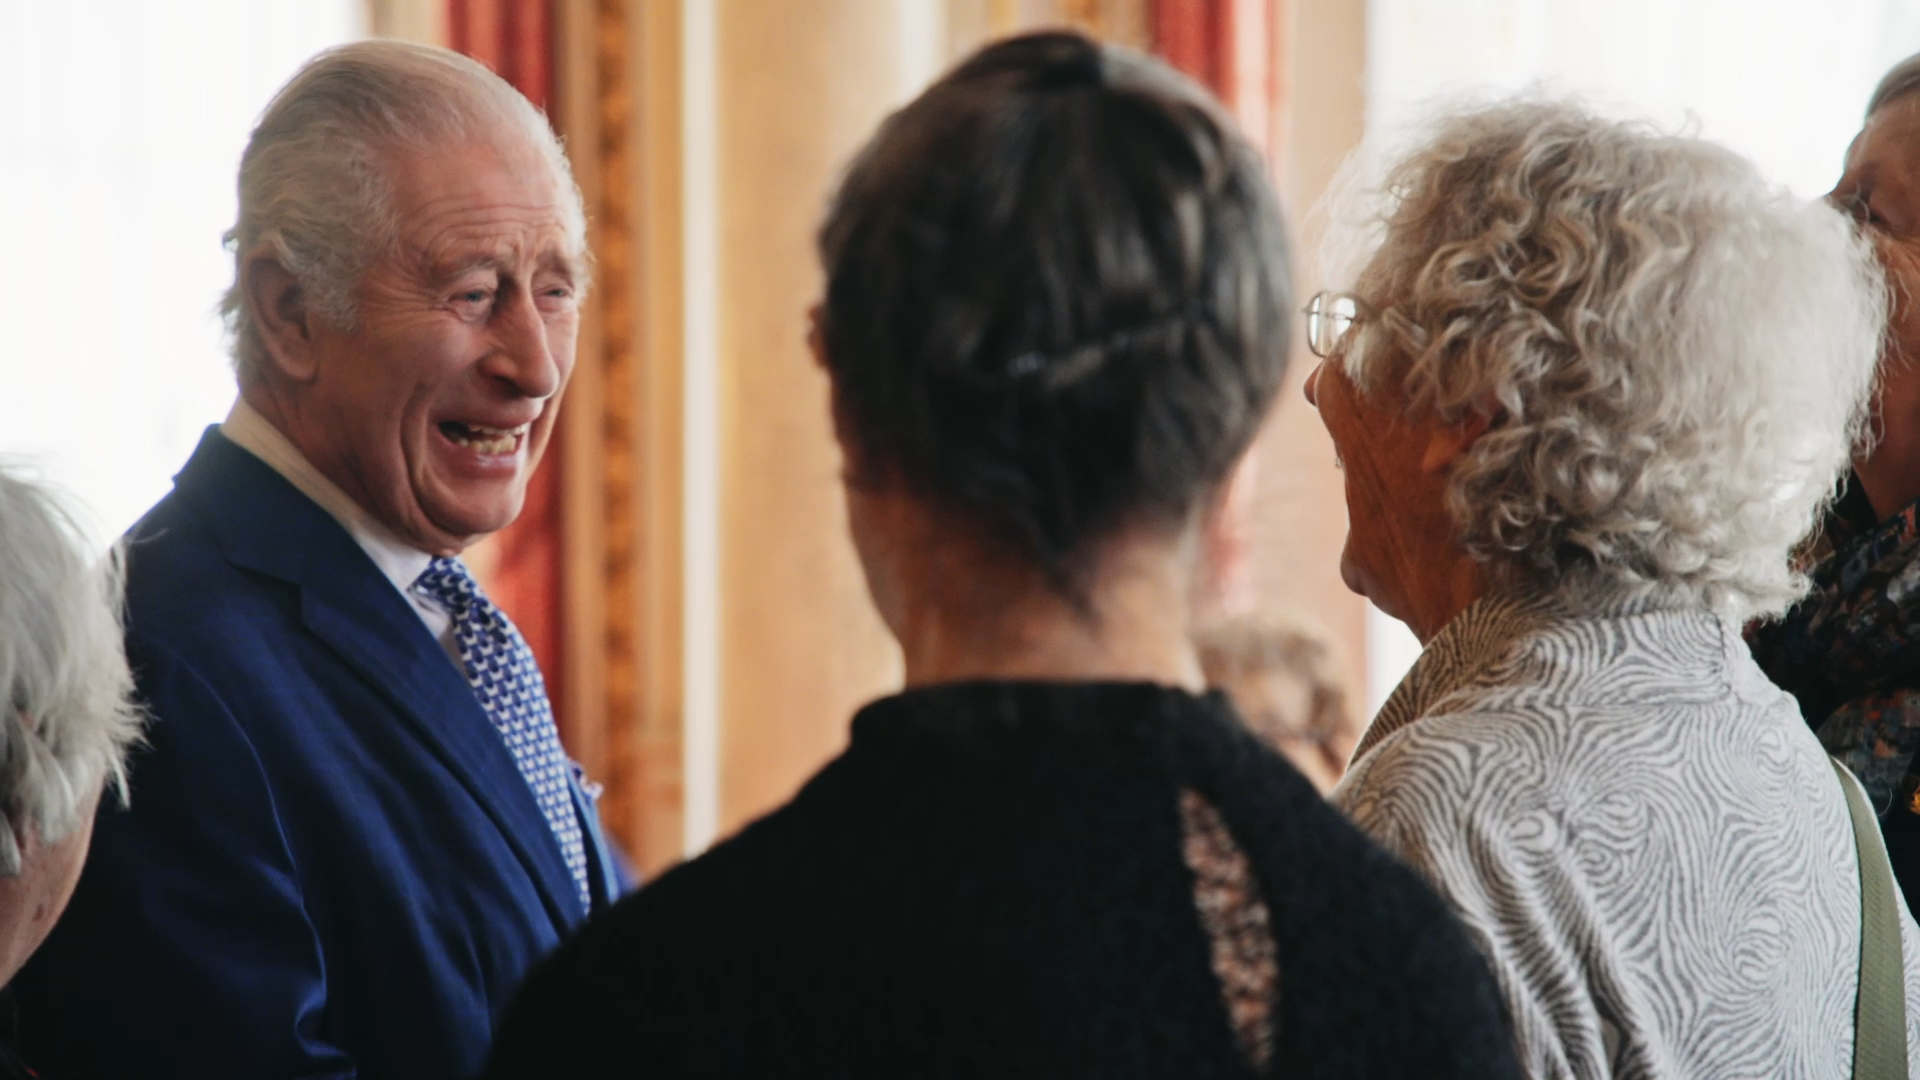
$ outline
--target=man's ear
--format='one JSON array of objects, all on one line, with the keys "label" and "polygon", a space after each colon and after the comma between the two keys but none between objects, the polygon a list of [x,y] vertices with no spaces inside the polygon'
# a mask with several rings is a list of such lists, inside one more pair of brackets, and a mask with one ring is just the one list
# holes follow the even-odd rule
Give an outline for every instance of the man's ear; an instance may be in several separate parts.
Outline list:
[{"label": "man's ear", "polygon": [[1436,426],[1430,429],[1429,440],[1421,464],[1422,471],[1428,474],[1443,473],[1489,430],[1495,416],[1490,412],[1474,409],[1466,419],[1457,424]]},{"label": "man's ear", "polygon": [[268,363],[283,377],[296,382],[309,382],[318,373],[312,332],[314,316],[308,308],[304,287],[273,255],[262,252],[247,259],[242,270],[244,298],[267,355]]}]

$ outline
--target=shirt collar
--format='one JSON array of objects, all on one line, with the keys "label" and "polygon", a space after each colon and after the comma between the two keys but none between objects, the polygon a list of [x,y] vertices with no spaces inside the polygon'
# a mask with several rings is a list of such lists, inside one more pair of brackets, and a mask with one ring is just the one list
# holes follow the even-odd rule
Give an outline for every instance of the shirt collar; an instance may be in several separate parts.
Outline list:
[{"label": "shirt collar", "polygon": [[406,543],[325,476],[277,428],[242,398],[238,398],[220,430],[227,439],[256,456],[336,520],[368,555],[374,565],[404,594],[432,562],[432,556]]},{"label": "shirt collar", "polygon": [[[1479,598],[1453,619],[1429,643],[1370,724],[1352,755],[1355,763],[1390,736],[1427,715],[1456,707],[1455,696],[1526,684],[1565,700],[1619,700],[1630,679],[1637,693],[1657,692],[1670,700],[1720,700],[1729,692],[1751,701],[1770,701],[1780,694],[1753,663],[1736,624],[1705,608],[1663,604],[1644,597],[1575,597],[1563,592],[1540,592],[1508,585]],[[1658,662],[1646,661],[1649,649]]]},{"label": "shirt collar", "polygon": [[1496,592],[1474,601],[1431,639],[1371,722],[1355,749],[1352,761],[1356,763],[1386,738],[1425,715],[1434,706],[1490,667],[1516,638],[1524,634],[1533,620],[1527,617],[1537,605],[1529,605],[1508,594]]}]

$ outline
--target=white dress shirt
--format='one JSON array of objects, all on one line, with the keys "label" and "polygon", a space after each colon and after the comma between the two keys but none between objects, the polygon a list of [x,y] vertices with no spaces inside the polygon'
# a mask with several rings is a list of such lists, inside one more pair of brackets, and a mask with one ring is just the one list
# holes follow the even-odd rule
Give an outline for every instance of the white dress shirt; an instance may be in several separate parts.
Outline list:
[{"label": "white dress shirt", "polygon": [[406,600],[459,669],[465,670],[449,614],[442,607],[411,589],[414,582],[428,567],[433,556],[406,543],[359,505],[308,461],[289,439],[240,397],[221,426],[222,435],[260,459],[336,520]]}]

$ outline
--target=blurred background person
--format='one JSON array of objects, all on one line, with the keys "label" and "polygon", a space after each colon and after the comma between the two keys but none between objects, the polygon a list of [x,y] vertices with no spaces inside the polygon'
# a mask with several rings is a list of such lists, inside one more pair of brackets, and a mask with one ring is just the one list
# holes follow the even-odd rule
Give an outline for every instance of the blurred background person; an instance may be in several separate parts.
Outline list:
[{"label": "blurred background person", "polygon": [[853,719],[851,745],[790,802],[592,924],[532,975],[503,1023],[488,1076],[1179,1076],[1512,1076],[1506,1035],[1482,961],[1418,880],[1363,839],[1203,688],[1187,610],[1203,572],[1199,524],[1270,409],[1287,364],[1289,272],[1278,209],[1256,156],[1205,92],[1154,60],[1066,33],[989,45],[891,118],[851,164],[819,235],[826,280],[813,344],[832,381],[851,531],[876,606],[904,650],[906,691],[869,704]]},{"label": "blurred background person", "polygon": [[168,494],[132,529],[128,549],[128,653],[153,722],[128,810],[101,814],[69,916],[17,982],[25,1050],[48,1078],[470,1077],[480,1069],[496,1017],[529,967],[621,889],[591,801],[560,745],[542,674],[521,634],[471,577],[458,554],[515,519],[552,432],[570,373],[588,271],[584,214],[564,156],[542,113],[492,72],[447,49],[364,41],[315,56],[267,106],[241,160],[228,313],[240,396],[223,424],[207,430]]},{"label": "blurred background person", "polygon": [[1829,198],[1853,217],[1872,242],[1891,285],[1892,309],[1881,352],[1871,423],[1847,482],[1806,554],[1813,590],[1780,621],[1756,628],[1752,635],[1755,656],[1772,679],[1794,695],[1825,748],[1860,776],[1877,813],[1895,873],[1910,905],[1920,894],[1920,637],[1920,302],[1920,70],[1920,55],[1890,70],[1869,100],[1863,129],[1847,154],[1843,176]]},{"label": "blurred background person", "polygon": [[1363,726],[1339,682],[1326,637],[1302,621],[1289,618],[1244,616],[1208,624],[1194,636],[1198,657],[1209,686],[1225,691],[1250,729],[1283,753],[1324,795],[1342,778]]},{"label": "blurred background person", "polygon": [[[0,464],[0,700],[8,703],[0,715],[0,890],[0,986],[5,986],[44,940],[66,907],[85,860],[95,814],[105,789],[125,797],[127,752],[138,736],[142,716],[132,701],[133,681],[121,644],[121,580],[113,559],[96,562],[86,554],[82,534],[50,491],[27,477],[18,466]],[[11,1031],[0,1042],[0,1078],[33,1076],[13,1053]],[[11,999],[0,994],[0,1026],[11,1026]]]},{"label": "blurred background person", "polygon": [[[1872,380],[1885,298],[1869,249],[1830,206],[1793,197],[1728,149],[1551,101],[1509,100],[1440,110],[1380,177],[1356,180],[1330,210],[1332,270],[1352,291],[1315,297],[1309,337],[1324,361],[1306,384],[1345,468],[1350,530],[1341,565],[1346,582],[1416,633],[1425,649],[1366,732],[1334,802],[1438,885],[1494,962],[1528,1075],[1536,1077],[1847,1076],[1865,972],[1884,971],[1897,997],[1905,958],[1906,1027],[1920,1033],[1920,972],[1913,922],[1884,879],[1888,940],[1862,941],[1862,873],[1885,858],[1857,847],[1846,778],[1743,647],[1742,621],[1785,608],[1805,587],[1788,562],[1844,470]],[[1900,1006],[1892,1005],[1891,1054],[1899,1056]]]}]

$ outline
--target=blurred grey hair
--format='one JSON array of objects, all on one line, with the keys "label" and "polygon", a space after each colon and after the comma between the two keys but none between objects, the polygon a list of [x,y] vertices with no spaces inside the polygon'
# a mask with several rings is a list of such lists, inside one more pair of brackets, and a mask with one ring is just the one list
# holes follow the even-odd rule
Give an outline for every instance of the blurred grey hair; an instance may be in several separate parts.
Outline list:
[{"label": "blurred grey hair", "polygon": [[92,563],[80,532],[49,490],[23,477],[20,467],[0,464],[0,702],[0,809],[6,827],[0,829],[0,877],[20,874],[22,861],[19,839],[34,827],[45,844],[59,843],[78,827],[105,782],[125,797],[125,754],[138,737],[142,712],[132,703],[133,683],[123,649],[121,610],[122,579],[117,554]]},{"label": "blurred grey hair", "polygon": [[1376,185],[1350,177],[1329,219],[1329,256],[1363,268],[1353,289],[1369,306],[1341,362],[1366,393],[1397,382],[1407,412],[1454,424],[1479,413],[1491,426],[1448,471],[1448,504],[1459,544],[1496,573],[1589,602],[1624,599],[1704,605],[1738,618],[1781,611],[1806,588],[1789,551],[1813,529],[1862,433],[1887,304],[1886,284],[1868,243],[1827,203],[1802,200],[1763,178],[1751,163],[1718,145],[1596,115],[1576,102],[1527,99],[1446,108],[1430,118],[1414,148],[1392,158]]},{"label": "blurred grey hair", "polygon": [[1869,118],[1884,106],[1897,99],[1903,98],[1920,90],[1920,54],[1916,54],[1901,61],[1885,74],[1871,95],[1864,116]]},{"label": "blurred grey hair", "polygon": [[513,147],[517,140],[534,149],[550,167],[569,208],[568,230],[577,250],[585,254],[585,214],[564,151],[543,114],[509,84],[473,60],[449,50],[390,40],[356,42],[325,51],[308,61],[269,103],[249,140],[239,168],[237,221],[225,238],[234,255],[235,277],[220,306],[231,336],[236,370],[244,379],[264,361],[264,344],[246,306],[242,276],[247,260],[265,248],[305,288],[310,306],[330,324],[346,332],[355,328],[354,291],[363,273],[395,248],[399,226],[392,209],[386,154],[425,152],[479,139]]}]

